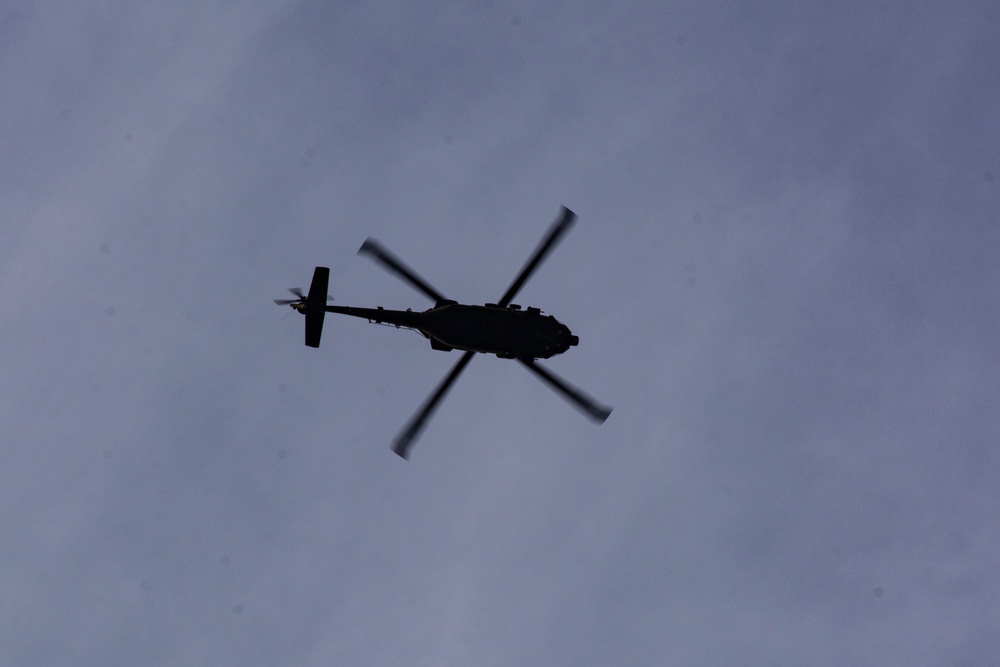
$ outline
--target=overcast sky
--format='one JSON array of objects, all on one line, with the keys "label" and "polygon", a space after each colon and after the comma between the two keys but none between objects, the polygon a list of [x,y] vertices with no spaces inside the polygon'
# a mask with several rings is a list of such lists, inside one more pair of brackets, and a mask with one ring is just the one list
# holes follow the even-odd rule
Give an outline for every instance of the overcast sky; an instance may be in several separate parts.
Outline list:
[{"label": "overcast sky", "polygon": [[[987,665],[1000,657],[1000,350],[1000,122],[1000,5],[994,2],[437,2],[138,2],[0,1],[0,664],[7,665]],[[471,304],[497,300],[563,206],[580,215],[577,224],[517,298],[565,322],[582,342],[546,365],[615,410],[597,427],[515,363],[477,355],[405,462],[389,451],[391,440],[457,359],[412,332],[329,316],[320,350],[304,347],[302,317],[271,302],[309,283],[314,265],[331,267],[330,292],[341,305],[429,308],[427,299],[355,251],[374,235],[447,296]]]}]

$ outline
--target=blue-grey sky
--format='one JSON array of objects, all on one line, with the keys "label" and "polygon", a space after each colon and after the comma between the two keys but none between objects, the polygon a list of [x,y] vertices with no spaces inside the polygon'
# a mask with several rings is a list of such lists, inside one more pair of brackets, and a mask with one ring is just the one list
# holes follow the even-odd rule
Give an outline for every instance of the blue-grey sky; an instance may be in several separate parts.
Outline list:
[{"label": "blue-grey sky", "polygon": [[[1000,657],[999,291],[1000,209],[1000,6],[992,2],[776,3],[673,2],[577,3],[232,2],[160,4],[0,2],[0,350],[0,663],[7,665],[985,665]],[[337,304],[424,309],[428,300],[355,252],[374,235],[450,297],[473,304],[497,300],[563,205],[580,221],[517,298],[565,321],[582,342],[548,366],[616,410],[603,426],[594,426],[515,363],[477,356],[404,463],[388,450],[393,437],[456,359],[412,333],[331,316],[319,351],[302,346],[302,319],[271,304],[326,264]]]}]

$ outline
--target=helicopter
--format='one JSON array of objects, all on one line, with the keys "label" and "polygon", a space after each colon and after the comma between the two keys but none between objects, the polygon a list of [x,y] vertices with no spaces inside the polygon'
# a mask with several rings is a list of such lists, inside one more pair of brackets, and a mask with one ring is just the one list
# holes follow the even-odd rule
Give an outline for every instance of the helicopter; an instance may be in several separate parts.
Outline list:
[{"label": "helicopter", "polygon": [[296,288],[288,290],[297,298],[273,300],[279,305],[287,305],[305,316],[305,346],[319,348],[326,313],[333,313],[366,319],[370,322],[415,330],[428,339],[432,349],[442,351],[459,350],[465,352],[395,439],[391,450],[406,460],[410,448],[443,398],[475,354],[494,354],[499,358],[516,360],[596,422],[603,423],[612,411],[536,362],[565,352],[580,342],[567,326],[535,307],[522,308],[511,301],[577,218],[567,207],[562,207],[560,216],[552,225],[532,255],[497,302],[483,305],[466,305],[447,298],[370,236],[357,252],[367,255],[433,301],[434,306],[422,312],[329,305],[328,300],[329,268],[316,266],[308,293]]}]

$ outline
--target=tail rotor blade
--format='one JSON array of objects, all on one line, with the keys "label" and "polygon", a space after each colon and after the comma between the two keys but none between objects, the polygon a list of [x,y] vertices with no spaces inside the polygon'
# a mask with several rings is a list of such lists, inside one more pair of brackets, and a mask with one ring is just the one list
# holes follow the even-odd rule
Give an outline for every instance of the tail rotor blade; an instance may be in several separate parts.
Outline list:
[{"label": "tail rotor blade", "polygon": [[553,373],[530,360],[519,359],[523,365],[591,418],[602,424],[612,412],[612,408],[601,406],[596,401],[557,376]]},{"label": "tail rotor blade", "polygon": [[551,250],[556,243],[568,230],[575,220],[576,215],[566,207],[562,207],[561,217],[551,227],[531,257],[498,302],[499,306],[506,307],[512,300]]},{"label": "tail rotor blade", "polygon": [[372,238],[368,238],[359,249],[358,254],[367,254],[388,269],[404,279],[419,291],[438,303],[447,300],[444,296],[397,258]]},{"label": "tail rotor blade", "polygon": [[408,451],[428,420],[436,409],[438,405],[475,353],[471,351],[467,351],[443,380],[432,395],[428,398],[395,440],[392,448],[395,453],[404,459],[408,459]]}]

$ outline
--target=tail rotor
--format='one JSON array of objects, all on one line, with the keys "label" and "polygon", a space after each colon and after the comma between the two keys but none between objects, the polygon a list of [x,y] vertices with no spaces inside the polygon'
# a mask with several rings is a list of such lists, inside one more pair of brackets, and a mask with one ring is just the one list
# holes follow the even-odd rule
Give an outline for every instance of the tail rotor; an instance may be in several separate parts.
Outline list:
[{"label": "tail rotor", "polygon": [[306,297],[300,288],[290,288],[288,291],[299,298],[296,299],[274,299],[274,303],[278,305],[289,305],[297,309],[295,304],[304,303],[306,299]]}]

